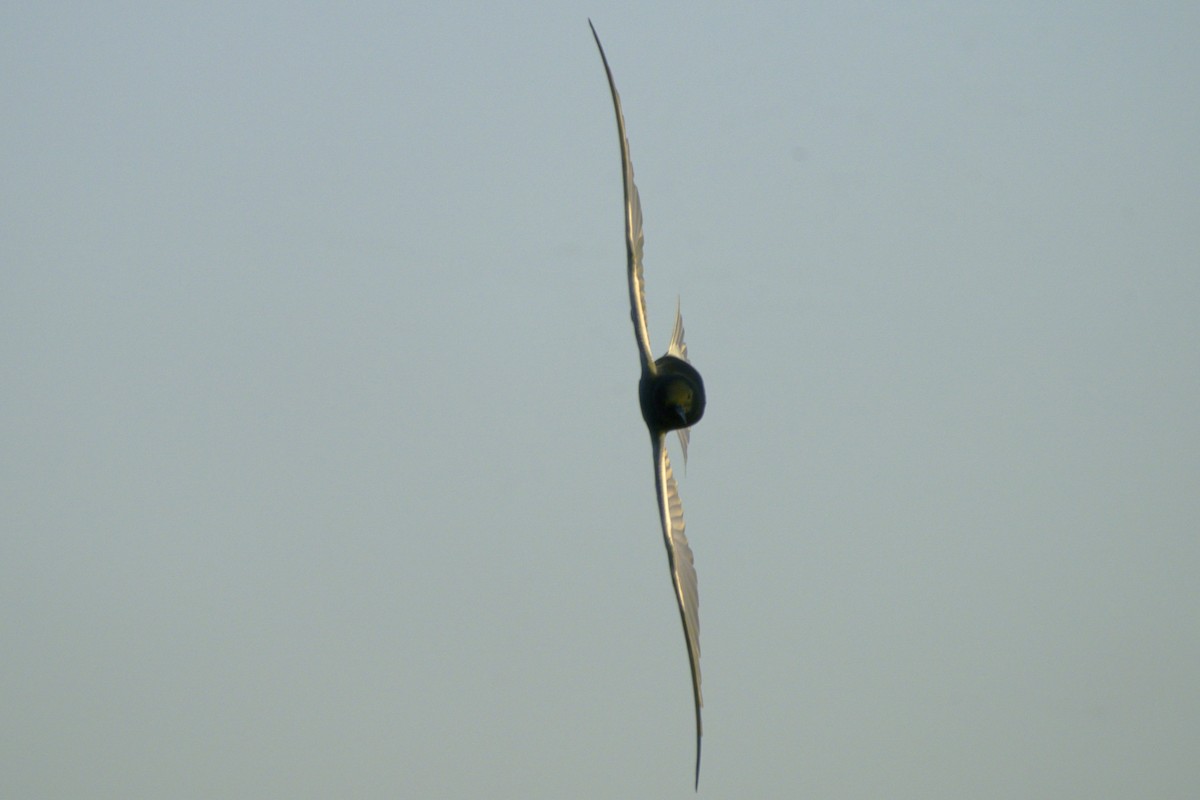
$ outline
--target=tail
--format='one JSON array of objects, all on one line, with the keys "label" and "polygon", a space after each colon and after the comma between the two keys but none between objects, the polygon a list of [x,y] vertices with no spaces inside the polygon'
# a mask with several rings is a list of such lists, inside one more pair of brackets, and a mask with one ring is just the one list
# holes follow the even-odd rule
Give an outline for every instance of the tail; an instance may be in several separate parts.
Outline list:
[{"label": "tail", "polygon": [[668,347],[667,354],[681,358],[685,361],[688,361],[686,344],[684,340],[684,329],[680,309],[680,303],[677,297],[677,306],[675,322],[670,342]]},{"label": "tail", "polygon": [[[684,340],[684,328],[681,315],[679,298],[677,296],[677,305],[675,321],[667,353],[669,355],[676,356],[688,362],[687,346]],[[687,452],[689,440],[689,428],[681,428],[676,431],[680,443],[686,475],[687,461]]]}]

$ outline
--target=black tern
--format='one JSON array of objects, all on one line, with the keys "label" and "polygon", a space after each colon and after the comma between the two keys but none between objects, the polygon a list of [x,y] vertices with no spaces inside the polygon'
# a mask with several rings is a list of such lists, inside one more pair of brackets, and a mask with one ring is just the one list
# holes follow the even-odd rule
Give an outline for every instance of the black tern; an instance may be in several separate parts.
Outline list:
[{"label": "black tern", "polygon": [[674,327],[666,354],[656,360],[652,357],[647,326],[642,258],[644,238],[640,199],[635,183],[621,103],[606,56],[594,27],[588,20],[604,66],[614,106],[622,158],[624,193],[624,220],[631,315],[641,363],[639,397],[642,414],[650,434],[660,517],[669,565],[686,641],[691,671],[696,723],[696,761],[695,786],[698,790],[702,730],[701,715],[702,706],[697,583],[692,554],[686,537],[682,508],[666,447],[666,433],[677,430],[686,466],[689,428],[702,418],[706,402],[703,382],[699,373],[688,361],[683,325],[678,302]]}]

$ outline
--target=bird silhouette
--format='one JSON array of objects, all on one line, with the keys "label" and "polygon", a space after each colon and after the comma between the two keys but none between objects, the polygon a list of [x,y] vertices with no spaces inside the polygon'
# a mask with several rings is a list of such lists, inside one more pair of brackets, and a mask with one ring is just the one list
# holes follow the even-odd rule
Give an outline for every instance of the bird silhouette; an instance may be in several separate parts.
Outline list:
[{"label": "bird silhouette", "polygon": [[624,219],[631,314],[641,365],[639,396],[642,415],[650,434],[660,517],[670,570],[688,652],[693,688],[696,728],[696,753],[695,786],[698,790],[702,729],[701,712],[702,706],[697,582],[692,553],[685,535],[682,507],[667,451],[665,439],[668,431],[677,430],[686,466],[689,428],[702,418],[706,402],[703,382],[699,373],[688,361],[683,325],[678,302],[673,330],[666,354],[656,360],[652,357],[647,326],[642,258],[644,238],[640,199],[635,183],[621,103],[606,56],[594,26],[588,20],[604,66],[614,107],[620,143],[624,190]]}]

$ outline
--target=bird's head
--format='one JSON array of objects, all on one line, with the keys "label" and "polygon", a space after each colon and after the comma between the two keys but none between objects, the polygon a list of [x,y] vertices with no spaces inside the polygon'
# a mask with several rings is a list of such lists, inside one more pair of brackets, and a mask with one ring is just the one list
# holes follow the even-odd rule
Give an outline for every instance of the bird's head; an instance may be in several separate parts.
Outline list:
[{"label": "bird's head", "polygon": [[688,419],[693,407],[695,393],[693,389],[685,379],[675,379],[668,384],[664,399],[670,412],[677,417],[681,425],[686,428],[689,424]]},{"label": "bird's head", "polygon": [[705,395],[703,382],[698,372],[686,361],[667,354],[655,362],[656,372],[644,377],[639,387],[643,416],[652,432],[675,430],[692,426],[700,420],[705,410]]}]

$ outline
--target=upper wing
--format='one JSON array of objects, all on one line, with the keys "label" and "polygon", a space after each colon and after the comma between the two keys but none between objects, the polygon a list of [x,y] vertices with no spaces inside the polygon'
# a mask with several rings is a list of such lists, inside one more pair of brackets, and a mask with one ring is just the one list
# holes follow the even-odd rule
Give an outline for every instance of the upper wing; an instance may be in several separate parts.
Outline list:
[{"label": "upper wing", "polygon": [[644,239],[641,206],[638,191],[634,181],[633,169],[629,154],[629,147],[620,100],[604,51],[594,27],[589,19],[590,26],[604,65],[614,105],[619,136],[622,162],[625,206],[625,223],[631,316],[639,349],[643,373],[653,374],[656,370],[649,342],[644,294],[644,284],[642,260]]},{"label": "upper wing", "polygon": [[660,433],[652,436],[657,494],[668,560],[688,651],[693,684],[697,740],[696,781],[697,787],[700,764],[700,747],[702,732],[701,714],[702,702],[701,686],[697,581],[692,554],[684,532],[685,524],[680,500],[665,444],[665,435]]}]

